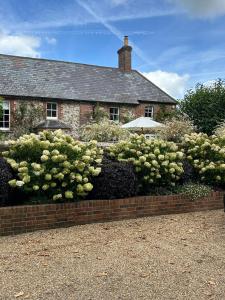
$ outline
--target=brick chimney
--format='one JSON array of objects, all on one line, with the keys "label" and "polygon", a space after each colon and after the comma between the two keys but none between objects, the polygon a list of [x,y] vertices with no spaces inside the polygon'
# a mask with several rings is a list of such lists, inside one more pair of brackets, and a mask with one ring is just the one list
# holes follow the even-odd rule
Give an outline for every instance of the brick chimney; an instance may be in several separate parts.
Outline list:
[{"label": "brick chimney", "polygon": [[118,66],[121,71],[126,72],[130,72],[131,70],[131,56],[132,48],[133,47],[129,46],[128,40],[128,36],[125,36],[124,39],[124,43],[123,47],[119,49],[117,53],[118,53]]}]

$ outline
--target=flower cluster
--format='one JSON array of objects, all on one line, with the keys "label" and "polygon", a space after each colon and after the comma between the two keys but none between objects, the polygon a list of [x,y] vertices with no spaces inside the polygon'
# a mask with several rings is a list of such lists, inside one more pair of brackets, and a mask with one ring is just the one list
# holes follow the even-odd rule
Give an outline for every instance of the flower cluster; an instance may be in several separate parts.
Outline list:
[{"label": "flower cluster", "polygon": [[183,156],[183,152],[178,150],[178,146],[174,143],[156,139],[152,140],[148,140],[142,135],[134,135],[127,141],[122,141],[119,143],[111,146],[108,150],[110,156],[115,158],[121,161],[126,161],[130,162],[134,165],[141,185],[145,184],[152,185],[170,185],[174,186],[179,179],[183,172],[183,166],[182,162]]},{"label": "flower cluster", "polygon": [[183,143],[188,161],[189,161],[199,175],[201,181],[210,184],[214,184],[223,185],[225,182],[225,141],[224,137],[219,137],[215,135],[209,137],[207,134],[199,133],[192,133],[194,134],[184,136]]},{"label": "flower cluster", "polygon": [[212,190],[209,186],[201,184],[195,183],[188,183],[184,185],[179,190],[179,192],[187,196],[190,200],[195,201],[199,199],[200,198],[207,197],[212,191]]},{"label": "flower cluster", "polygon": [[18,187],[29,193],[34,191],[52,198],[53,200],[68,199],[73,199],[77,196],[85,196],[91,191],[93,187],[90,181],[92,176],[98,176],[101,171],[100,164],[101,166],[103,150],[98,148],[95,140],[85,144],[74,140],[71,136],[63,134],[60,130],[54,132],[48,131],[44,131],[38,134],[25,135],[21,137],[16,141],[11,141],[9,151],[2,153],[7,161],[16,172],[18,177],[8,183],[13,187]]}]

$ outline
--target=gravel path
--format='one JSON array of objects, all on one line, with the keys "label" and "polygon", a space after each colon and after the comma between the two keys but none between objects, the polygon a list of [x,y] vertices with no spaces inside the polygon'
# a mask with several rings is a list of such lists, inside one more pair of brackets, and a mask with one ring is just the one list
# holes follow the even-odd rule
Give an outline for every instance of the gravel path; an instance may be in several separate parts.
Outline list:
[{"label": "gravel path", "polygon": [[93,224],[61,229],[41,231],[17,236],[0,238],[0,300],[16,299],[49,300],[78,300],[143,299],[149,300],[160,299],[186,299],[190,300],[195,299],[225,299],[225,216],[222,210],[207,212],[153,217],[100,224]]}]

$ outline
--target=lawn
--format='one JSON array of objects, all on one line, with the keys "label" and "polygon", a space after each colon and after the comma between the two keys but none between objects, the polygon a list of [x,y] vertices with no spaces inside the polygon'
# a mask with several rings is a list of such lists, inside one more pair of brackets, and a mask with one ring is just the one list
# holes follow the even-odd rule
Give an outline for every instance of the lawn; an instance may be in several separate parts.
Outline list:
[{"label": "lawn", "polygon": [[10,236],[1,238],[0,245],[0,276],[1,280],[0,289],[0,299],[8,300],[15,299],[50,300],[101,299],[183,299],[224,299],[225,291],[225,216],[222,210],[217,211],[153,217],[100,224],[93,224],[61,229],[41,231],[17,236]]}]

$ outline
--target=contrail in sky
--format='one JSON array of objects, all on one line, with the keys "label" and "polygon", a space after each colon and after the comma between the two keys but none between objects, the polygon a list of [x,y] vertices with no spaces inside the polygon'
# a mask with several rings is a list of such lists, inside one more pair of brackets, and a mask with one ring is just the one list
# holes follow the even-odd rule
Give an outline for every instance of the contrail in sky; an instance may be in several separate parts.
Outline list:
[{"label": "contrail in sky", "polygon": [[[113,26],[109,23],[102,17],[95,13],[95,12],[89,5],[85,3],[80,0],[76,0],[79,5],[83,8],[91,15],[95,18],[94,19],[100,23],[106,28],[114,35],[119,39],[122,41],[123,41],[123,36],[122,32],[118,30],[115,26]],[[141,49],[137,46],[134,43],[130,42],[131,46],[132,46],[134,51],[139,58],[147,65],[153,65],[155,64],[151,61],[149,59]]]}]

